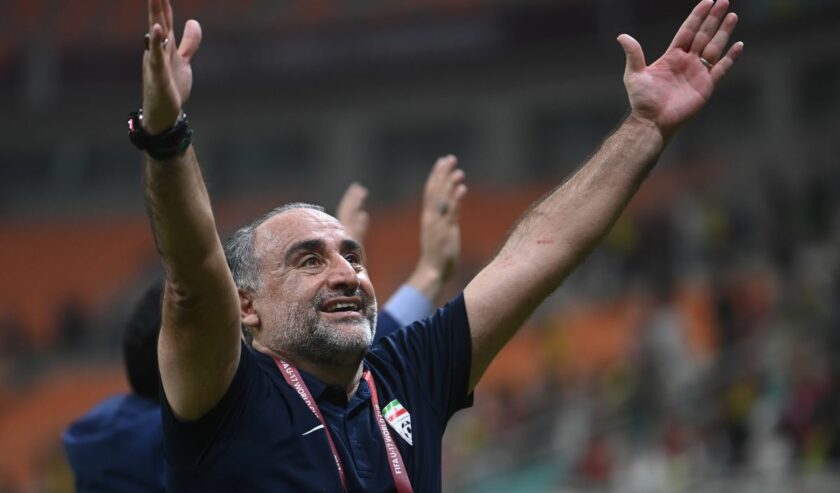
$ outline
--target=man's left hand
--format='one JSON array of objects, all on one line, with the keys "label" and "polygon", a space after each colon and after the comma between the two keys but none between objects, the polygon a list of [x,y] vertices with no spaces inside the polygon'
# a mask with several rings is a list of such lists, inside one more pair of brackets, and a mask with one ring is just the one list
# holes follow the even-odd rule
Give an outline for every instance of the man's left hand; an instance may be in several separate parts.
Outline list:
[{"label": "man's left hand", "polygon": [[727,13],[730,0],[702,0],[693,10],[680,28],[664,55],[650,65],[646,65],[645,58],[640,44],[628,34],[619,35],[618,40],[627,57],[624,81],[631,107],[631,117],[654,123],[665,138],[669,137],[707,102],[717,84],[731,68],[745,47],[742,42],[735,43],[723,54],[738,20],[736,13]]}]

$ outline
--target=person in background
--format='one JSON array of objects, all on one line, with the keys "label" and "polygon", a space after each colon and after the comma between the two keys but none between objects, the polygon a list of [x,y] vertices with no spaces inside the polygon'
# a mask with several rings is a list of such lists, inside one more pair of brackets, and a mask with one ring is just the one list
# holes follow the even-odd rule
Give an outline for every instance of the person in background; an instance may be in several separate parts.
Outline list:
[{"label": "person in background", "polygon": [[[456,160],[452,155],[437,160],[428,177],[424,189],[420,221],[420,256],[412,274],[387,301],[377,317],[375,339],[385,337],[400,328],[431,315],[439,303],[442,289],[453,276],[460,254],[460,237],[459,218],[462,201],[467,191],[462,170],[455,170]],[[357,183],[352,183],[342,197],[337,209],[336,218],[345,225],[350,235],[360,243],[364,242],[369,225],[369,213],[364,209],[369,190]]]},{"label": "person in background", "polygon": [[146,290],[130,317],[124,330],[122,346],[124,362],[131,392],[111,397],[96,405],[92,410],[69,426],[61,436],[69,463],[74,475],[76,493],[100,493],[104,492],[139,493],[164,492],[163,436],[159,400],[159,384],[160,378],[157,361],[157,344],[161,323],[162,282],[158,281]]}]

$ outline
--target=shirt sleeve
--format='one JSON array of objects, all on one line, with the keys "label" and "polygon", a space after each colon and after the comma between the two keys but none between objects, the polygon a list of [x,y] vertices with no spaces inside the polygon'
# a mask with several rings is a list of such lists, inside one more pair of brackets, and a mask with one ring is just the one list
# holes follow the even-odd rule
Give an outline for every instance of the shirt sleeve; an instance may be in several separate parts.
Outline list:
[{"label": "shirt sleeve", "polygon": [[198,419],[185,421],[175,416],[161,387],[160,398],[164,437],[164,454],[170,467],[181,470],[187,470],[199,467],[203,458],[207,456],[212,444],[233,431],[236,418],[243,410],[249,388],[248,383],[259,370],[251,350],[242,343],[239,365],[232,381],[222,398],[208,413]]},{"label": "shirt sleeve", "polygon": [[383,341],[377,349],[393,352],[394,358],[409,371],[428,396],[432,407],[444,422],[448,421],[455,412],[472,405],[473,395],[468,390],[468,386],[471,363],[471,344],[470,329],[462,293],[425,320],[417,321],[397,332]]},{"label": "shirt sleeve", "polygon": [[383,311],[389,314],[397,323],[399,327],[405,326],[429,316],[434,310],[434,305],[428,298],[415,288],[407,284],[403,284],[390,298],[384,305]]}]

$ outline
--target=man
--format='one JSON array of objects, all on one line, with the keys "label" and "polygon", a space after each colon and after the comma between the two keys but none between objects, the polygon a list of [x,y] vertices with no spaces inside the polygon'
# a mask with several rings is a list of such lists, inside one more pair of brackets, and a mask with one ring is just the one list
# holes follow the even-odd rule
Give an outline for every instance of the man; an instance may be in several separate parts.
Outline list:
[{"label": "man", "polygon": [[[123,356],[131,391],[105,400],[70,425],[61,436],[73,474],[77,493],[109,492],[130,493],[165,492],[163,448],[163,434],[159,401],[159,380],[157,349],[161,320],[162,282],[156,282],[146,290],[129,318],[123,337]],[[467,187],[462,183],[463,173],[451,173],[455,161],[440,160],[432,169],[426,181],[421,216],[421,253],[414,271],[409,278],[388,301],[377,319],[376,338],[386,337],[403,326],[430,315],[443,287],[451,277],[460,252],[460,232],[458,224],[458,212]],[[368,225],[368,213],[363,209],[367,190],[354,182],[343,195],[337,211],[339,218],[360,241],[366,236]],[[441,211],[441,200],[451,201],[455,206],[452,211]]]},{"label": "man", "polygon": [[[149,49],[144,56],[143,119],[135,115],[129,123],[133,142],[146,151],[146,198],[160,254],[167,274],[159,355],[164,396],[164,444],[171,491],[440,491],[441,437],[450,415],[471,403],[471,393],[493,358],[527,318],[602,238],[643,180],[676,130],[701,108],[744,48],[741,42],[724,51],[737,21],[726,0],[702,0],[693,10],[662,57],[648,67],[639,44],[625,33],[617,38],[627,57],[624,80],[631,106],[630,114],[576,174],[523,214],[497,256],[467,286],[464,291],[431,318],[398,331],[370,347],[377,305],[360,246],[338,221],[312,206],[297,204],[279,208],[238,231],[228,244],[226,261],[182,110],[192,87],[190,61],[201,42],[199,23],[188,20],[180,46],[176,45],[169,0],[149,0]],[[239,322],[249,327],[261,351],[254,354],[239,344]]]}]

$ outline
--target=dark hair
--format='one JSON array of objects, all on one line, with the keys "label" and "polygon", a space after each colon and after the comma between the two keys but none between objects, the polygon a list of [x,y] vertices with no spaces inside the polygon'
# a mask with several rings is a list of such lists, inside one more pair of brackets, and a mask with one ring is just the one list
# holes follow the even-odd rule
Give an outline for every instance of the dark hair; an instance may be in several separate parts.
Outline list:
[{"label": "dark hair", "polygon": [[123,353],[125,366],[130,386],[135,394],[157,401],[159,397],[159,390],[160,374],[158,366],[157,345],[162,319],[162,300],[163,284],[160,280],[147,289],[133,311],[126,325],[123,337]]}]

